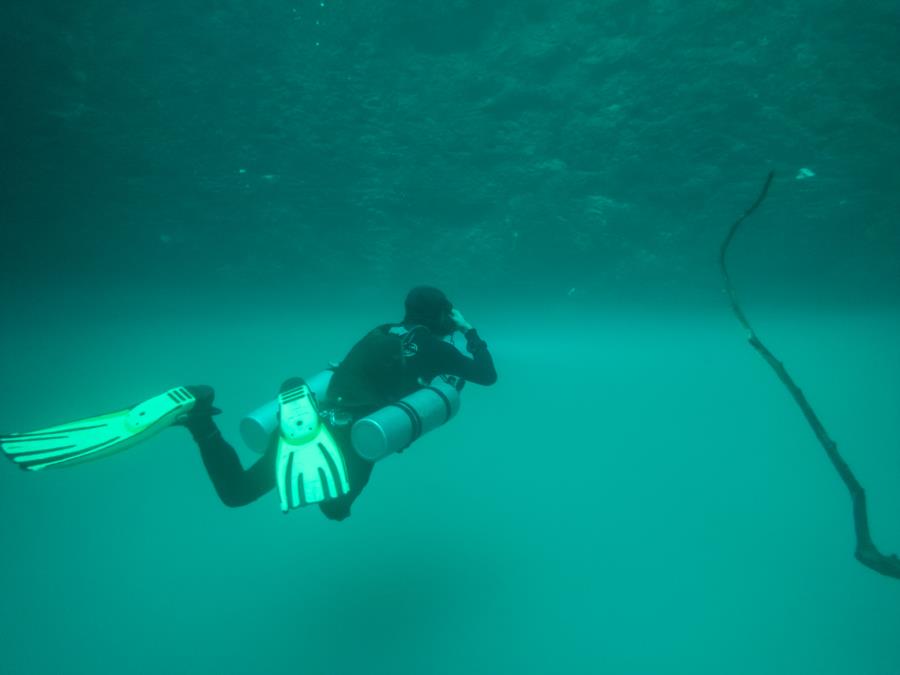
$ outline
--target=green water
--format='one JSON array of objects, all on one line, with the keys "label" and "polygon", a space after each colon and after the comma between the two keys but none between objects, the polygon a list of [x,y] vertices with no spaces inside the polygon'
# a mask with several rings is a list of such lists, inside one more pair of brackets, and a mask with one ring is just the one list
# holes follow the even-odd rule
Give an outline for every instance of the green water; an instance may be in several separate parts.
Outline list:
[{"label": "green water", "polygon": [[[491,390],[469,386],[458,420],[380,465],[346,523],[327,522],[316,510],[280,514],[275,494],[249,507],[231,511],[219,505],[188,435],[178,428],[120,456],[67,470],[30,475],[9,468],[2,473],[4,567],[0,621],[8,673],[262,672],[275,669],[314,673],[604,672],[621,673],[896,672],[899,585],[855,563],[848,496],[791,401],[724,311],[596,310],[592,315],[513,308],[493,314],[473,301],[469,315],[491,342],[502,380]],[[182,316],[157,297],[141,314],[113,315],[111,304],[54,312],[4,341],[19,358],[11,373],[18,387],[4,391],[4,417],[30,427],[116,407],[182,381],[214,381],[223,412],[221,427],[236,442],[240,415],[271,396],[285,372],[312,372],[390,307],[373,307],[350,319],[320,307],[316,323],[272,314],[269,307],[240,304]],[[896,350],[897,316],[847,311],[760,320],[869,491],[873,535],[887,551],[899,548],[898,509],[900,358]],[[64,342],[50,330],[61,321],[68,327]]]},{"label": "green water", "polygon": [[314,508],[282,515],[274,493],[247,507],[229,510],[218,501],[188,433],[176,428],[124,453],[92,464],[31,474],[0,463],[0,673],[14,675],[256,674],[261,673],[427,675],[499,673],[897,675],[900,671],[900,584],[857,563],[849,495],[784,386],[750,346],[729,308],[717,265],[718,246],[733,221],[751,204],[769,170],[777,171],[769,196],[734,240],[729,260],[739,295],[760,337],[787,366],[867,492],[872,537],[884,553],[900,553],[900,251],[898,159],[900,152],[900,11],[896,3],[700,1],[687,7],[667,1],[202,1],[165,5],[89,1],[6,3],[0,11],[0,154],[0,378],[0,431],[24,431],[124,407],[179,384],[215,385],[221,427],[248,465],[256,458],[236,433],[241,416],[274,396],[283,378],[316,373],[377,323],[400,319],[405,291],[420,283],[439,284],[488,342],[500,377],[495,387],[467,386],[458,418],[382,463],[345,522],[329,522]]}]

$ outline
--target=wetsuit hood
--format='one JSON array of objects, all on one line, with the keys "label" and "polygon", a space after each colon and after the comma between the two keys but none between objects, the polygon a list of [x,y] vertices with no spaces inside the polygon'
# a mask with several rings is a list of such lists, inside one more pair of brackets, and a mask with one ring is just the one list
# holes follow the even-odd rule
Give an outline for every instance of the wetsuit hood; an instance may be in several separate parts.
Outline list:
[{"label": "wetsuit hood", "polygon": [[405,315],[403,323],[408,324],[412,323],[423,325],[437,335],[448,335],[454,331],[456,327],[450,313],[453,306],[444,293],[435,287],[427,286],[417,286],[408,293],[405,302]]}]

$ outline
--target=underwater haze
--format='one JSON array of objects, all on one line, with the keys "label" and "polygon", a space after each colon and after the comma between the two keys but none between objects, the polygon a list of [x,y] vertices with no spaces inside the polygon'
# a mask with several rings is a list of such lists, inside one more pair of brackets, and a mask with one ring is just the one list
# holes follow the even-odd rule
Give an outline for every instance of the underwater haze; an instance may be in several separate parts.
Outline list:
[{"label": "underwater haze", "polygon": [[11,1],[0,7],[0,152],[0,298],[5,319],[0,337],[0,432],[23,432],[121,409],[181,384],[214,385],[219,425],[247,466],[257,458],[237,433],[242,416],[275,396],[283,379],[317,373],[377,324],[402,319],[405,292],[423,282],[441,287],[488,343],[500,378],[491,388],[467,384],[457,418],[379,463],[347,521],[326,520],[316,507],[281,513],[276,492],[237,510],[219,502],[188,432],[177,427],[102,461],[33,473],[0,463],[0,673],[6,675],[343,674],[899,675],[900,582],[855,560],[854,518],[848,492],[785,384],[753,348],[729,301],[719,263],[721,242],[775,172],[766,197],[733,237],[727,259],[738,300],[759,337],[794,378],[866,492],[872,539],[884,555],[900,554],[900,69],[900,6],[896,1],[840,2],[449,0],[189,0],[177,3]]}]

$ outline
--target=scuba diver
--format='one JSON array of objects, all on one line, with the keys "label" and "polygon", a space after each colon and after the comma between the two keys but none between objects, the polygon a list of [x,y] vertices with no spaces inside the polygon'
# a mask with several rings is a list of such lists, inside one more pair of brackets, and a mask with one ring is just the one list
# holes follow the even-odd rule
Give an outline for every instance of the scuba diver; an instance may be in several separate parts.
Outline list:
[{"label": "scuba diver", "polygon": [[[439,288],[418,285],[407,294],[402,322],[378,325],[354,345],[342,362],[317,377],[318,391],[302,378],[286,379],[265,423],[267,441],[262,457],[245,470],[235,449],[225,440],[213,417],[222,411],[213,406],[215,392],[209,385],[191,385],[175,388],[125,410],[28,433],[0,436],[0,450],[21,468],[33,471],[84,462],[119,452],[173,425],[187,428],[199,448],[203,463],[220,500],[230,508],[249,504],[277,487],[283,511],[317,503],[326,517],[339,521],[349,517],[351,506],[369,481],[376,460],[403,450],[419,436],[449,420],[459,407],[459,393],[466,381],[487,386],[496,383],[496,370],[486,344]],[[467,357],[449,341],[458,330],[465,335]]]}]

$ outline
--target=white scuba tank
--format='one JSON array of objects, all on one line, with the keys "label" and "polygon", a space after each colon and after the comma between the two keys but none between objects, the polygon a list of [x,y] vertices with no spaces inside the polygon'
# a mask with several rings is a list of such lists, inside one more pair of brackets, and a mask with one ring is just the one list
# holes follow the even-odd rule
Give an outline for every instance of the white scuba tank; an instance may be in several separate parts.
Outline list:
[{"label": "white scuba tank", "polygon": [[438,377],[432,383],[393,403],[357,421],[351,429],[351,440],[354,450],[364,459],[374,462],[404,449],[421,436],[449,421],[458,412],[461,398],[456,387]]},{"label": "white scuba tank", "polygon": [[[436,377],[431,383],[403,398],[357,421],[351,429],[351,440],[354,450],[364,459],[374,462],[404,449],[421,436],[449,421],[458,412],[461,400],[457,386],[441,377]],[[256,452],[265,453],[278,426],[277,418],[278,406],[277,398],[249,413],[240,423],[240,432],[245,444]],[[326,394],[333,371],[327,369],[305,380],[321,405],[327,407]]]}]

